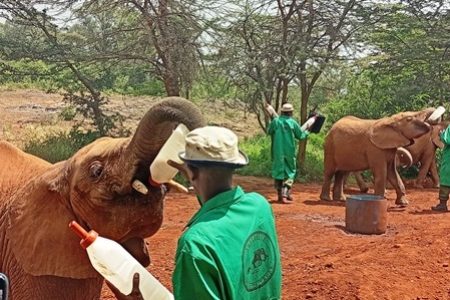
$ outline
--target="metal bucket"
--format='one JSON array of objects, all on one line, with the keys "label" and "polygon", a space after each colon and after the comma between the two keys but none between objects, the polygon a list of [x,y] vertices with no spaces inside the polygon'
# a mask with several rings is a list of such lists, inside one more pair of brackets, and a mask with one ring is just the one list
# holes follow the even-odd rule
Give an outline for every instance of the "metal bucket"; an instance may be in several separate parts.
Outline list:
[{"label": "metal bucket", "polygon": [[345,218],[346,228],[347,231],[355,233],[370,234],[382,234],[386,232],[387,224],[387,210],[388,204],[386,200],[383,196],[375,195],[366,194],[362,195],[352,195],[347,197]]}]

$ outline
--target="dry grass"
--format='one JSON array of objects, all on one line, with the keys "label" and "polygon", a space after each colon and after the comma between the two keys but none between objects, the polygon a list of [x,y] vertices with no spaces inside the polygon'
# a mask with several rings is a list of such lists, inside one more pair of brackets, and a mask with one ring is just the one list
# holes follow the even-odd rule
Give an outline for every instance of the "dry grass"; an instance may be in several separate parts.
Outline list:
[{"label": "dry grass", "polygon": [[[31,137],[43,138],[51,134],[63,131],[67,131],[74,123],[74,121],[63,121],[59,114],[67,106],[62,100],[62,96],[57,94],[50,94],[36,90],[0,90],[0,140],[7,140],[20,147]],[[229,107],[218,102],[214,103],[199,103],[199,106],[204,114],[208,123],[227,127],[235,131],[240,138],[251,136],[258,132],[261,132],[255,116],[251,114],[245,114],[242,110]],[[110,97],[110,102],[107,107],[107,111],[112,112],[120,112],[124,117],[124,127],[133,131],[140,119],[157,98],[149,97],[137,97],[114,95]]]}]

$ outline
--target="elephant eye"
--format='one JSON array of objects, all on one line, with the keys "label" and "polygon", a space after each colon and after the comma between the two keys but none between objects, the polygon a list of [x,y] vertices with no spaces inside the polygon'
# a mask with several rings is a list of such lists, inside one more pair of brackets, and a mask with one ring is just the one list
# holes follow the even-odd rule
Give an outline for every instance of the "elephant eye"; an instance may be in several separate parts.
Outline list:
[{"label": "elephant eye", "polygon": [[99,161],[92,163],[90,167],[90,175],[91,177],[96,179],[100,177],[102,174],[103,170],[103,166]]}]

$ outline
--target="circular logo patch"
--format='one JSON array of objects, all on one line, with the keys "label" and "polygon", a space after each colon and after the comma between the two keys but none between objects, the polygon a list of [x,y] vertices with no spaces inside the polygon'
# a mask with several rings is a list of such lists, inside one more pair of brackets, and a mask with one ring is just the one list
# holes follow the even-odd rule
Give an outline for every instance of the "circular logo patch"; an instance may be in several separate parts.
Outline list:
[{"label": "circular logo patch", "polygon": [[242,262],[244,278],[244,285],[247,291],[253,291],[263,286],[270,280],[274,273],[276,264],[275,255],[275,248],[271,239],[265,232],[257,231],[250,235],[244,245],[242,253]]}]

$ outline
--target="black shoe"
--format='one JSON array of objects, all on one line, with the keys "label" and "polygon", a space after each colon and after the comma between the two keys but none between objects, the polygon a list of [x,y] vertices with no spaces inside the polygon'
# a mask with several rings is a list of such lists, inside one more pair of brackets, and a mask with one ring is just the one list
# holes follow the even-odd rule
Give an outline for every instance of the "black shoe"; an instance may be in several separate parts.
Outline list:
[{"label": "black shoe", "polygon": [[439,204],[430,208],[434,211],[436,211],[447,212],[448,210],[447,205],[443,203],[439,203]]}]

